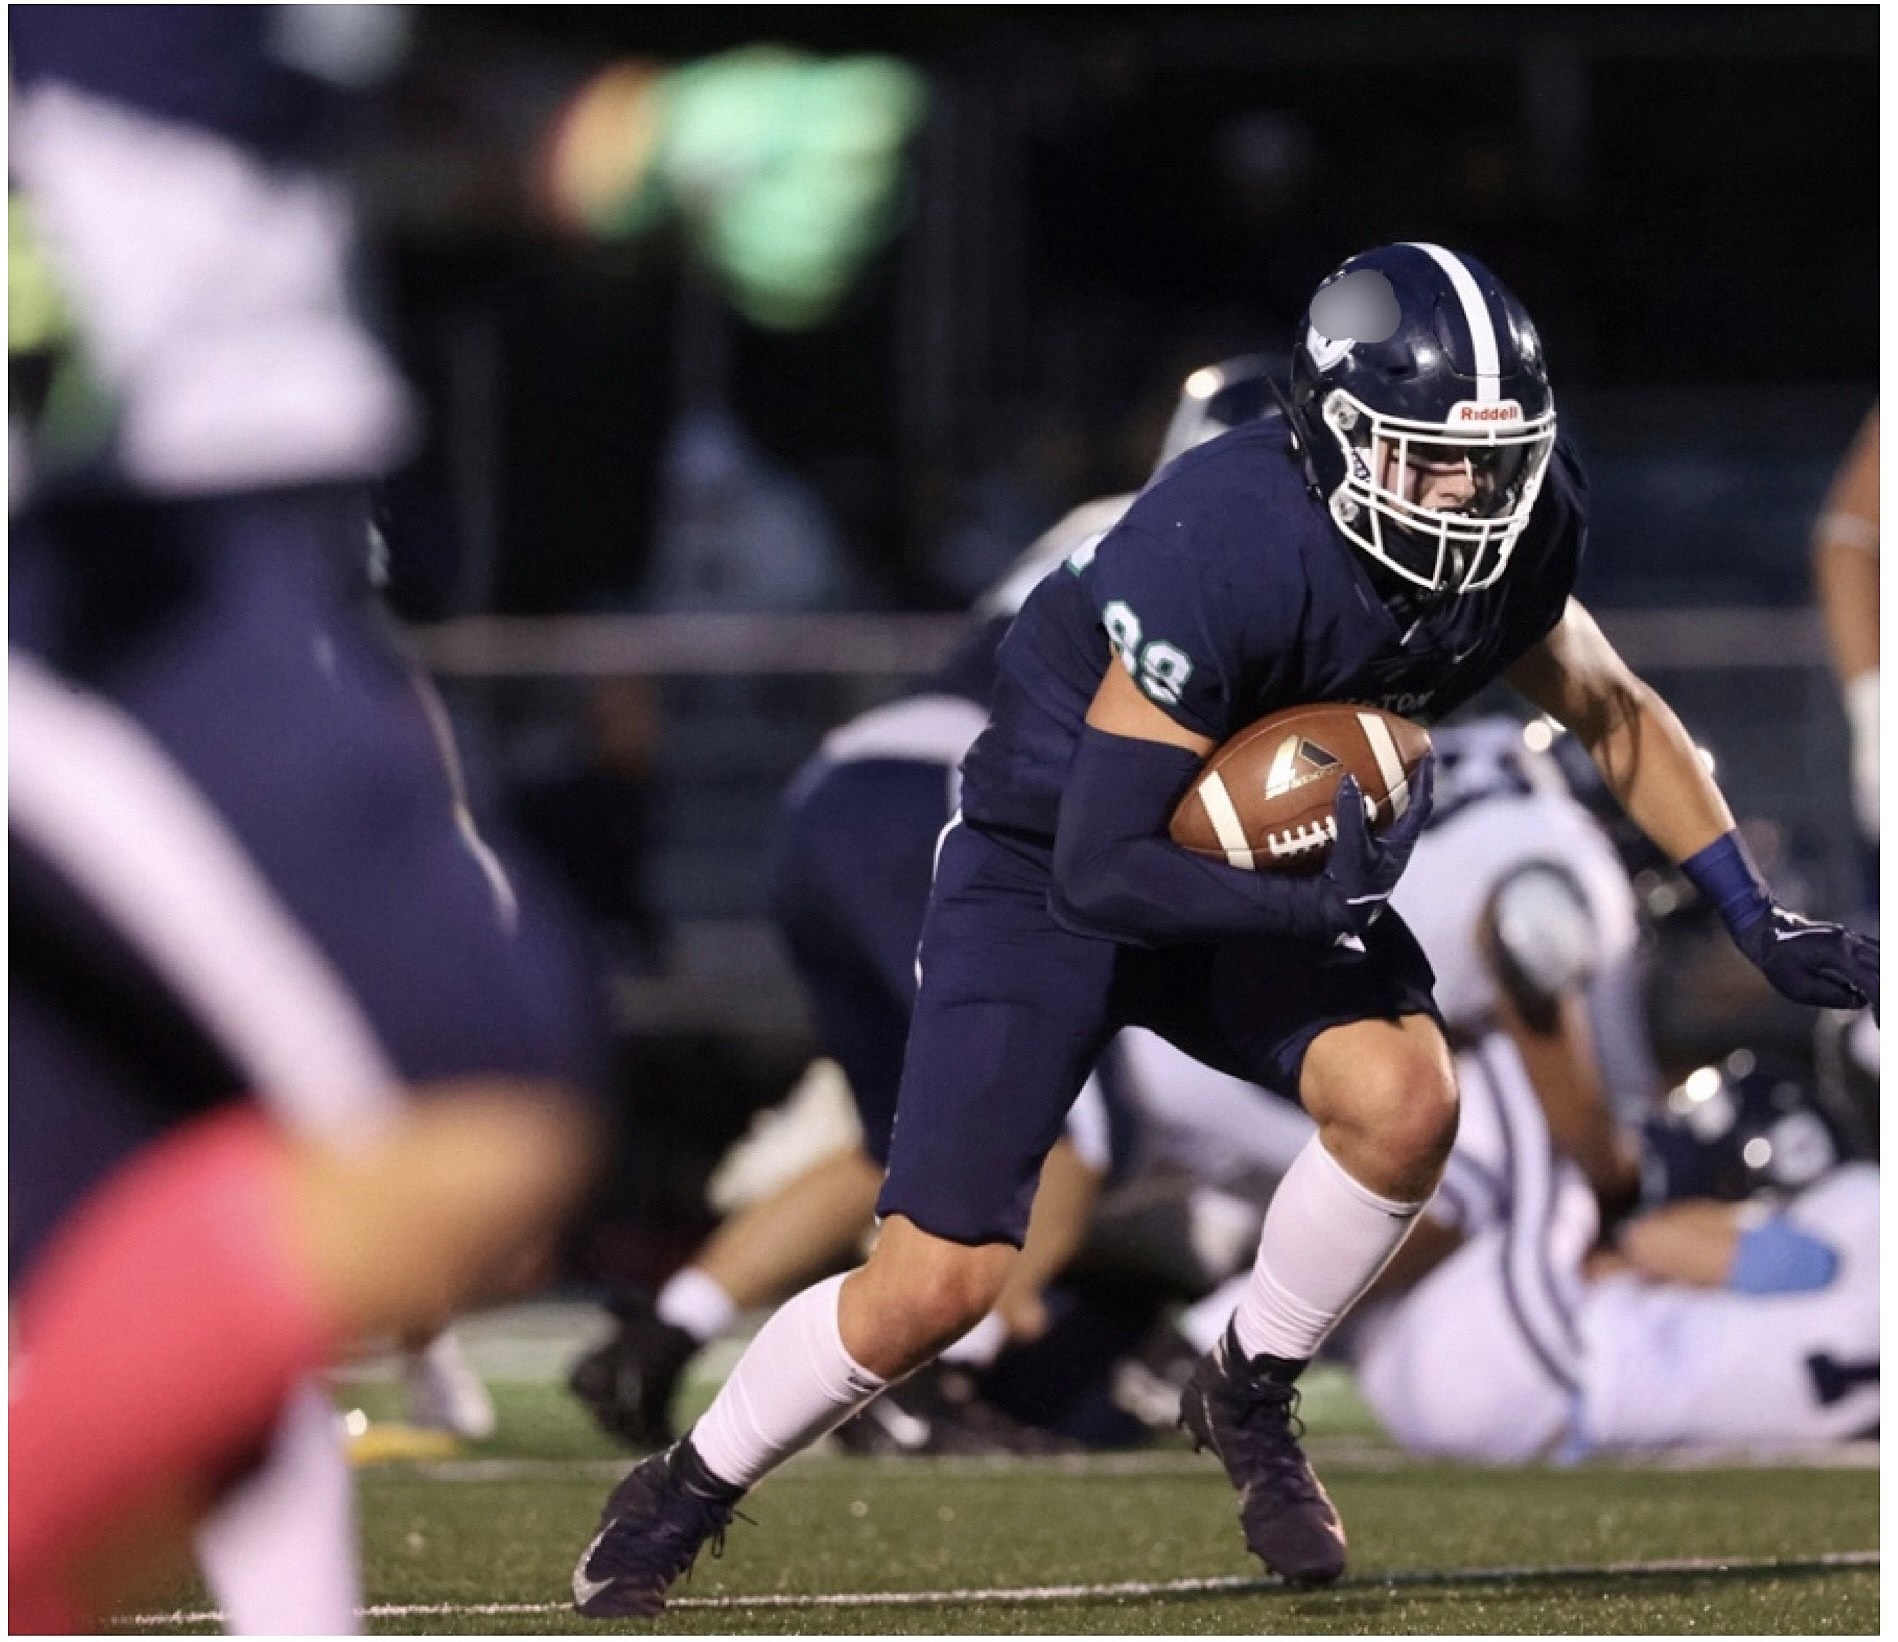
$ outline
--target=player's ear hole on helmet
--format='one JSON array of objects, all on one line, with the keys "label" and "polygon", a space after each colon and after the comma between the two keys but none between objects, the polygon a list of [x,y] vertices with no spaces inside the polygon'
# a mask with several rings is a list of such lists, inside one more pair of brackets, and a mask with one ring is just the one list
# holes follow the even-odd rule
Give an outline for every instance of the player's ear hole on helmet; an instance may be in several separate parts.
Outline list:
[{"label": "player's ear hole on helmet", "polygon": [[1374,269],[1358,269],[1321,288],[1313,298],[1309,309],[1311,326],[1327,339],[1375,345],[1390,340],[1401,324],[1401,312],[1394,288],[1386,274]]}]

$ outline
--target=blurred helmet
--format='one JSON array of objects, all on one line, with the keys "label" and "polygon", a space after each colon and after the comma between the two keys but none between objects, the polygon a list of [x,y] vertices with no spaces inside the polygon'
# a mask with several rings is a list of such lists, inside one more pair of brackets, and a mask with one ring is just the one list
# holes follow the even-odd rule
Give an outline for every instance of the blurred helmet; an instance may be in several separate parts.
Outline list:
[{"label": "blurred helmet", "polygon": [[[1349,259],[1322,283],[1307,309],[1292,358],[1292,406],[1320,494],[1336,526],[1348,539],[1404,581],[1434,592],[1468,592],[1488,587],[1502,575],[1547,473],[1557,425],[1539,338],[1526,312],[1495,276],[1473,258],[1431,244],[1402,243],[1377,248]],[[1468,500],[1454,509],[1425,508],[1418,499],[1428,476],[1462,473],[1472,489]]]},{"label": "blurred helmet", "polygon": [[1856,1154],[1876,1159],[1878,1152],[1879,1122],[1879,1025],[1869,1011],[1819,1010],[1814,1025],[1814,1096],[1833,1124],[1847,1137]]},{"label": "blurred helmet", "polygon": [[1239,356],[1195,369],[1184,381],[1178,404],[1167,428],[1155,468],[1164,466],[1180,454],[1236,426],[1259,418],[1279,403],[1273,384],[1285,374],[1286,362],[1282,356],[1262,353]]},{"label": "blurred helmet", "polygon": [[1814,1098],[1807,1074],[1787,1063],[1772,1063],[1748,1049],[1739,1049],[1717,1064],[1699,1067],[1666,1095],[1659,1110],[1642,1124],[1644,1195],[1652,1202],[1694,1197],[1736,1201],[1764,1193],[1790,1195],[1863,1151]]}]

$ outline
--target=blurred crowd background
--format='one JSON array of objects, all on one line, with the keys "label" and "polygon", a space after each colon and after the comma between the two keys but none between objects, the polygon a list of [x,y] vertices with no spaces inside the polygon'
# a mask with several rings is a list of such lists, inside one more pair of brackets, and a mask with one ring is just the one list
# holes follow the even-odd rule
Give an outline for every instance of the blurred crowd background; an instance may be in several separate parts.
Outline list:
[{"label": "blurred crowd background", "polygon": [[[496,785],[480,801],[510,814],[562,872],[613,955],[624,1077],[640,1123],[592,1257],[655,1278],[705,1229],[704,1173],[759,1106],[783,1095],[812,1050],[809,1020],[764,915],[764,853],[780,788],[827,728],[889,694],[944,647],[957,611],[1071,505],[1142,481],[1185,373],[1229,353],[1284,347],[1309,291],[1345,254],[1393,238],[1430,238],[1480,255],[1522,297],[1542,328],[1561,415],[1589,458],[1595,523],[1581,594],[1705,744],[1776,885],[1812,912],[1844,913],[1864,895],[1848,790],[1847,735],[1812,598],[1809,532],[1827,482],[1877,391],[1878,12],[1874,7],[837,7],[427,7],[410,9],[405,63],[353,144],[384,324],[431,410],[427,442],[384,503],[393,597]],[[897,232],[856,274],[789,315],[760,304],[702,244],[577,239],[519,226],[501,166],[470,163],[557,76],[629,53],[679,64],[754,44],[892,55],[921,74],[929,102],[908,154]],[[1654,1029],[1664,1066],[1730,1042],[1735,1009],[1769,1037],[1775,1017],[1686,934],[1655,940]]]}]

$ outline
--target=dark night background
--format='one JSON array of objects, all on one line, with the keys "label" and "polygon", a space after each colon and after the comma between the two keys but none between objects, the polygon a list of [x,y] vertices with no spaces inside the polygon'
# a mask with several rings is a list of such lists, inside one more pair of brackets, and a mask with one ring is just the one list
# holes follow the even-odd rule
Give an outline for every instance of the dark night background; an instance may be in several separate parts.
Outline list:
[{"label": "dark night background", "polygon": [[[1773,532],[1805,509],[1875,386],[1877,325],[1877,10],[1872,7],[888,7],[452,7],[418,8],[415,62],[575,60],[633,52],[680,59],[754,41],[900,54],[929,75],[934,116],[916,145],[906,226],[827,327],[773,335],[741,321],[665,256],[386,222],[381,239],[396,332],[438,408],[436,447],[403,494],[436,570],[406,585],[416,612],[637,607],[651,547],[661,449],[684,396],[713,383],[765,453],[817,488],[855,571],[849,604],[953,608],[965,591],[934,550],[982,478],[1010,483],[1021,515],[1047,522],[1067,504],[1138,480],[1177,379],[1207,356],[1283,339],[1315,281],[1348,252],[1391,237],[1431,237],[1481,255],[1521,294],[1543,331],[1560,402],[1597,456],[1603,511],[1590,588],[1604,602],[1774,602],[1805,596],[1802,556]],[[484,574],[451,576],[450,442],[492,416],[481,498],[495,542]],[[1734,461],[1709,504],[1687,505],[1664,462]]]}]

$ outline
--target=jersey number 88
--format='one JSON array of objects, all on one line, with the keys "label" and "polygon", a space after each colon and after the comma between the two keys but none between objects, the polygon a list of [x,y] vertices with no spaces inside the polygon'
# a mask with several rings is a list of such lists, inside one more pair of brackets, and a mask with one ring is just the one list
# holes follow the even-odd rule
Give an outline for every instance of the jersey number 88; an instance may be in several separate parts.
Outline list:
[{"label": "jersey number 88", "polygon": [[1176,705],[1193,671],[1193,662],[1181,649],[1163,640],[1143,641],[1141,623],[1135,611],[1123,600],[1111,601],[1103,610],[1103,624],[1121,661],[1143,692],[1158,703]]}]

